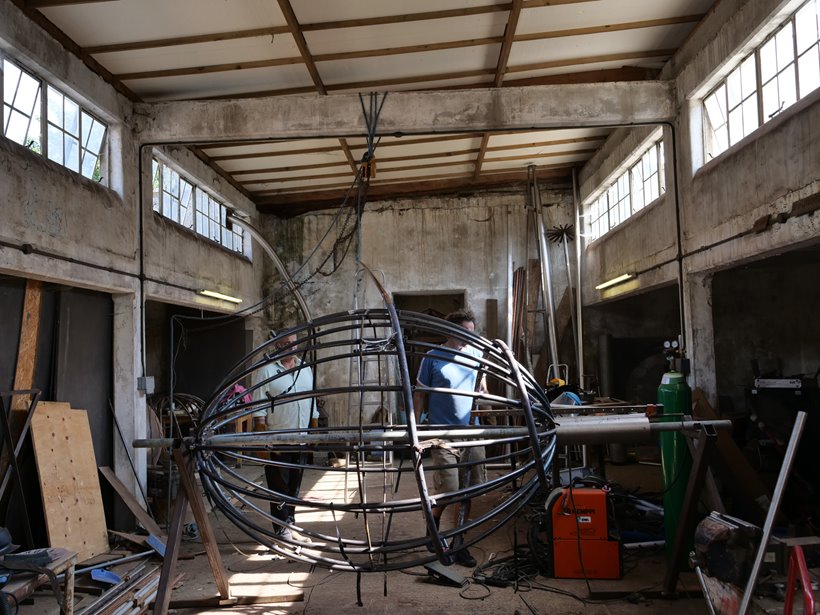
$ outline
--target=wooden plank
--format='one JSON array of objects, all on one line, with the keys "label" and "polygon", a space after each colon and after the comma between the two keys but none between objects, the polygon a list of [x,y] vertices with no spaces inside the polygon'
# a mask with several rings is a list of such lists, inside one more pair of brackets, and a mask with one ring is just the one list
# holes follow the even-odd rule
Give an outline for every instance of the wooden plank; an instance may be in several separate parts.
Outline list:
[{"label": "wooden plank", "polygon": [[[756,512],[763,517],[769,505],[769,493],[765,485],[744,454],[732,438],[730,433],[726,430],[719,430],[717,438],[717,450],[721,463],[717,464],[716,468],[723,476],[725,485],[734,495],[743,497],[757,508]],[[709,420],[722,419],[712,407],[701,389],[697,388],[693,392],[693,416],[698,419]],[[758,518],[753,522],[759,522]]]},{"label": "wooden plank", "polygon": [[51,404],[39,404],[32,419],[31,434],[39,478],[47,530],[50,545],[64,547],[77,552],[80,561],[109,550],[107,531],[88,417],[85,410],[69,409]]},{"label": "wooden plank", "polygon": [[[33,389],[37,358],[37,352],[41,314],[42,282],[28,278],[25,289],[23,307],[13,390],[28,390]],[[16,445],[24,426],[31,398],[27,395],[14,396],[10,399],[9,428],[12,442]],[[0,477],[4,476],[9,466],[9,457],[10,451],[5,446],[0,457]]]},{"label": "wooden plank", "polygon": [[206,554],[221,598],[225,599],[230,597],[230,584],[221,557],[216,539],[209,520],[207,511],[200,492],[196,487],[192,466],[188,462],[179,448],[173,448],[173,457],[179,469],[181,487],[185,492],[200,531],[201,541],[206,550]]},{"label": "wooden plank", "polygon": [[112,76],[117,80],[124,81],[191,75],[211,74],[213,73],[285,66],[304,63],[301,57],[287,57],[281,58],[219,64],[168,69],[164,69],[117,74]]},{"label": "wooden plank", "polygon": [[[26,285],[23,310],[13,389],[18,390],[27,390],[33,388],[37,357],[37,351],[41,316],[42,281],[28,279]],[[28,398],[18,396],[12,399],[11,410],[24,410],[28,408]]]},{"label": "wooden plank", "polygon": [[[169,536],[166,545],[166,555],[163,560],[159,584],[152,611],[154,615],[167,615],[171,598],[171,594],[174,584],[172,579],[177,563],[186,509],[188,504],[188,500],[184,489],[178,489],[169,525]],[[179,471],[184,471],[184,465]]]},{"label": "wooden plank", "polygon": [[90,55],[138,50],[165,47],[197,44],[266,36],[272,37],[290,32],[286,26],[273,26],[254,29],[178,37],[163,39],[157,39],[84,47],[84,52]]},{"label": "wooden plank", "polygon": [[148,532],[153,535],[158,537],[165,536],[165,533],[141,505],[134,496],[123,483],[119,480],[114,472],[110,467],[102,466],[99,471],[111,485],[131,512]]},{"label": "wooden plank", "polygon": [[131,542],[141,547],[147,547],[147,536],[124,532],[112,530],[108,530],[109,534],[122,538]]},{"label": "wooden plank", "polygon": [[312,56],[300,25],[291,5],[290,0],[278,0],[279,8],[283,15],[302,58],[314,84],[319,94],[323,95],[328,94]]}]

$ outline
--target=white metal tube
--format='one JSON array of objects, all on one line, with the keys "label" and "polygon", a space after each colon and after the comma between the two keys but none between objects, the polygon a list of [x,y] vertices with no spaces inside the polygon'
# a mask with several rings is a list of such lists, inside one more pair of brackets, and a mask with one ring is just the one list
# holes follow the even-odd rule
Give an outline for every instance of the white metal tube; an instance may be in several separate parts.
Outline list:
[{"label": "white metal tube", "polygon": [[[684,430],[707,424],[719,429],[731,428],[731,420],[705,421],[651,422],[646,416],[639,414],[627,415],[562,417],[556,420],[556,436],[559,444],[590,444],[616,441],[635,442],[649,440],[655,432]],[[408,440],[408,431],[404,429],[386,429],[384,430],[325,432],[315,431],[292,433],[260,432],[215,434],[208,437],[207,443],[218,446],[252,447],[268,444],[316,444],[332,442],[400,442]],[[418,440],[442,439],[450,441],[467,440],[479,438],[492,439],[529,436],[527,427],[476,427],[467,429],[431,429],[418,431]],[[148,441],[134,441],[136,446]]]},{"label": "white metal tube", "polygon": [[559,365],[555,319],[555,310],[551,278],[551,268],[548,243],[543,216],[543,209],[540,196],[540,192],[535,174],[535,164],[528,167],[530,182],[530,186],[537,223],[536,232],[539,247],[542,285],[542,293],[545,310],[548,316],[548,329],[547,334],[549,339],[550,359],[551,363],[557,371]]},{"label": "white metal tube", "polygon": [[275,252],[272,247],[256,228],[248,222],[229,213],[226,220],[238,225],[248,232],[259,244],[269,256],[273,262],[275,267],[284,280],[287,286],[294,296],[306,321],[312,320],[311,316],[306,303],[301,293],[293,281],[289,273],[281,260]]},{"label": "white metal tube", "polygon": [[745,615],[749,607],[770,536],[785,488],[797,450],[798,446],[808,414],[801,411],[797,415],[772,498],[764,525],[761,539],[756,556],[737,615]]},{"label": "white metal tube", "polygon": [[575,222],[575,228],[576,240],[575,245],[576,267],[576,299],[577,321],[577,339],[578,381],[582,389],[586,391],[586,384],[584,380],[583,326],[582,309],[582,243],[583,237],[581,223],[580,199],[578,198],[577,171],[573,169],[572,177],[573,179],[573,195]]}]

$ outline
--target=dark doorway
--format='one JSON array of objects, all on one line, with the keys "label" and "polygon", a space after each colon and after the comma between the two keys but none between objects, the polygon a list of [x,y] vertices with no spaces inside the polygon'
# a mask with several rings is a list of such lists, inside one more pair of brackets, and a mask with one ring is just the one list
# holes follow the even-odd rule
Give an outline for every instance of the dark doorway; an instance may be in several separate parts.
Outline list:
[{"label": "dark doorway", "polygon": [[[42,391],[41,401],[67,402],[73,410],[86,410],[90,426],[95,459],[98,466],[113,466],[113,302],[110,294],[52,284],[43,284],[40,291],[39,329],[33,386]],[[0,329],[4,343],[0,349],[0,377],[3,390],[11,390],[14,385],[26,285],[26,279],[9,277],[0,281]],[[45,546],[47,542],[36,466],[30,443],[21,452],[20,461],[27,510],[35,544],[27,547]],[[5,522],[15,537],[22,536],[22,502],[14,494],[7,505]],[[108,526],[116,528],[115,501],[113,492],[104,484],[101,488]]]},{"label": "dark doorway", "polygon": [[228,371],[247,353],[252,349],[252,332],[245,329],[245,319],[159,302],[146,302],[146,349],[148,373],[155,376],[155,395],[169,395],[172,375],[174,394],[193,395],[205,401],[212,395]]},{"label": "dark doorway", "polygon": [[[448,314],[464,307],[465,299],[463,292],[441,292],[443,293],[394,294],[394,302],[398,310],[414,311],[442,318]],[[422,334],[410,328],[406,333],[408,339],[438,344],[445,342],[444,337],[432,337],[426,333]],[[408,357],[408,365],[410,374],[414,381],[421,361],[421,356]]]}]

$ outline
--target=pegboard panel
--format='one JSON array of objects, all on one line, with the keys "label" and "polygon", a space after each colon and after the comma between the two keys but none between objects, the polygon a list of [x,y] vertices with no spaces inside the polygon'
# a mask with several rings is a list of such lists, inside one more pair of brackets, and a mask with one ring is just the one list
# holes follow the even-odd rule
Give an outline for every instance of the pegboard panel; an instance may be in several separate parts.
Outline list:
[{"label": "pegboard panel", "polygon": [[63,547],[77,552],[79,562],[109,550],[108,539],[97,468],[86,410],[71,409],[68,404],[41,402],[32,417],[31,432],[40,483],[45,518],[50,546]]}]

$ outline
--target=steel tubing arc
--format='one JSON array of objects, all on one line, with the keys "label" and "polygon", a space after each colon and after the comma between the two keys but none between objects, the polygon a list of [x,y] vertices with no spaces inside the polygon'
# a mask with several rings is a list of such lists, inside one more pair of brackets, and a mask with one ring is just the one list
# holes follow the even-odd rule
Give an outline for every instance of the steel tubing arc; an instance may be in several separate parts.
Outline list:
[{"label": "steel tubing arc", "polygon": [[[226,374],[213,396],[206,402],[192,437],[184,442],[194,456],[204,489],[215,506],[250,537],[291,558],[333,569],[365,572],[398,569],[438,559],[446,562],[455,552],[452,543],[431,541],[425,534],[447,538],[459,536],[465,549],[515,517],[537,492],[548,487],[543,481],[556,449],[557,434],[546,394],[536,380],[493,342],[463,328],[431,316],[398,310],[386,299],[386,309],[351,310],[318,318],[283,331],[251,352]],[[510,408],[529,416],[536,431],[488,425],[456,430],[450,426],[416,425],[412,401],[415,374],[411,372],[411,360],[416,363],[436,345],[425,340],[455,337],[479,350],[482,358],[458,352],[456,360],[470,361],[482,376],[509,396],[466,393],[477,405]],[[319,501],[277,492],[231,466],[235,460],[282,468],[324,470],[325,476],[356,472],[359,496],[348,501],[333,495]],[[426,487],[437,467],[425,452],[431,446],[448,446],[456,451],[479,446],[496,446],[486,457],[511,469],[479,485],[431,496]],[[275,412],[281,404],[319,397],[334,408],[347,407],[352,424],[319,429],[272,430],[255,433],[228,433],[234,419],[262,410]],[[291,549],[297,545],[277,537],[269,505],[282,502],[328,514],[332,523],[320,529],[288,523],[288,527],[314,539],[313,546],[301,546],[295,558]],[[316,388],[308,392],[291,391],[268,400],[260,396],[271,380],[260,370],[287,356],[296,356],[317,375]],[[433,532],[432,506],[438,503],[454,504],[492,493],[504,494],[483,514],[459,527]],[[323,453],[333,451],[355,453],[346,467],[324,467],[317,462],[285,461],[281,453]],[[353,362],[376,361],[378,381],[340,386]],[[389,452],[411,462],[405,466],[363,461]],[[399,477],[408,472],[415,474],[415,494],[397,490]],[[391,414],[375,418],[366,412],[367,399],[385,404]],[[230,393],[235,383],[245,384],[253,399],[245,403]],[[299,341],[296,348],[277,348],[280,339],[294,333]],[[356,514],[357,524],[338,526],[344,514]],[[299,366],[276,376],[295,379]],[[459,461],[449,467],[469,467],[470,460]],[[366,492],[378,488],[385,493],[375,498]],[[403,417],[404,424],[396,424],[395,416]],[[391,529],[404,528],[400,537]]]},{"label": "steel tubing arc", "polygon": [[385,300],[389,313],[391,326],[398,339],[402,352],[399,359],[402,378],[405,415],[412,458],[414,473],[420,498],[423,506],[424,519],[428,534],[438,538],[431,541],[439,560],[444,561],[446,557],[443,550],[438,528],[435,523],[432,512],[432,507],[423,468],[422,454],[419,448],[419,442],[416,428],[415,411],[410,373],[401,333],[402,329],[397,312],[391,298],[385,295]]}]

